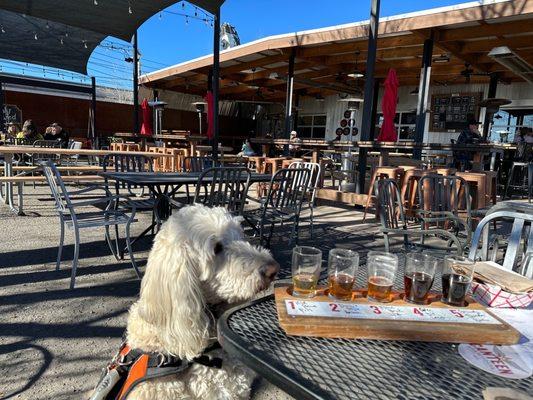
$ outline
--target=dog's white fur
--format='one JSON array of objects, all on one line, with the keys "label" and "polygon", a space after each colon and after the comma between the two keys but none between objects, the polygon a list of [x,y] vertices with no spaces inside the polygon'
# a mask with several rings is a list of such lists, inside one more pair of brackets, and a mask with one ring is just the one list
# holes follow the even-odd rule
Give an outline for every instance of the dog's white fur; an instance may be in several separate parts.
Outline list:
[{"label": "dog's white fur", "polygon": [[[250,299],[259,291],[267,287],[275,276],[264,273],[264,266],[273,266],[277,272],[277,264],[268,251],[253,246],[243,239],[243,232],[240,225],[241,219],[233,217],[223,208],[209,208],[198,205],[183,208],[164,223],[154,242],[141,285],[140,299],[131,307],[127,327],[127,343],[133,348],[173,355],[188,360],[200,355],[216,337],[214,317],[207,311],[207,304],[234,303]],[[222,369],[211,368],[196,364],[178,376],[156,379],[139,384],[129,395],[128,400],[183,399],[249,399],[253,373],[221,351],[221,349],[208,354],[224,358]]]}]

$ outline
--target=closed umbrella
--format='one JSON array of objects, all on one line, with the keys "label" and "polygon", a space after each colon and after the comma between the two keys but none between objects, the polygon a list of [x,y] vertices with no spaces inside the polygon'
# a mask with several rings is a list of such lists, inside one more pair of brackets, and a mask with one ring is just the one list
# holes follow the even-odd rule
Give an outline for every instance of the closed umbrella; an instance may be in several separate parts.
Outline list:
[{"label": "closed umbrella", "polygon": [[144,136],[152,136],[153,132],[153,130],[152,125],[153,127],[152,118],[152,111],[150,107],[146,98],[145,97],[141,105],[142,113],[142,117],[143,119],[140,134]]},{"label": "closed umbrella", "polygon": [[396,112],[397,104],[399,82],[395,70],[391,68],[388,73],[385,83],[385,89],[382,102],[383,123],[377,140],[383,142],[393,142],[397,140],[397,132],[394,124],[394,120]]}]

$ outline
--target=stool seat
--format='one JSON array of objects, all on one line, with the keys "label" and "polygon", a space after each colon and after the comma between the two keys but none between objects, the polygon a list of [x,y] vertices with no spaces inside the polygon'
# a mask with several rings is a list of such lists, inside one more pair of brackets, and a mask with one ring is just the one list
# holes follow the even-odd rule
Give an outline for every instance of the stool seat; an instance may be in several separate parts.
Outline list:
[{"label": "stool seat", "polygon": [[[507,199],[512,197],[514,191],[518,190],[523,191],[527,191],[528,198],[528,202],[531,202],[532,195],[533,177],[533,162],[513,161],[510,172],[506,183],[504,192],[503,196],[503,200]],[[509,196],[509,189],[511,189],[511,193]]]}]

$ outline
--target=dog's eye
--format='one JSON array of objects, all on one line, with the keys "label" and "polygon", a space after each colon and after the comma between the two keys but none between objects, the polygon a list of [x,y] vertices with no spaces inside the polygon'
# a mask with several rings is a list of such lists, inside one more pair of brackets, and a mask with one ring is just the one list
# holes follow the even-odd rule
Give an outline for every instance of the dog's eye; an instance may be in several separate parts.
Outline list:
[{"label": "dog's eye", "polygon": [[223,244],[221,242],[217,242],[215,245],[214,249],[214,253],[217,254],[218,254],[222,252],[224,248],[223,249]]}]

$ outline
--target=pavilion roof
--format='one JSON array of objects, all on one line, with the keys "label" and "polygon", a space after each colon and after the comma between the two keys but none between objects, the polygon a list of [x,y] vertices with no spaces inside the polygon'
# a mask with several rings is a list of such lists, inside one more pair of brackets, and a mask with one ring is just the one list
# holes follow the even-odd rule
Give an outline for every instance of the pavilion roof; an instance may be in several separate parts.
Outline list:
[{"label": "pavilion roof", "polygon": [[[486,55],[492,48],[498,46],[508,46],[529,63],[533,63],[533,0],[496,0],[492,1],[478,1],[384,18],[380,19],[376,70],[375,77],[384,78],[389,68],[394,67],[397,71],[401,85],[416,85],[419,81],[423,43],[432,33],[435,41],[433,55],[450,57],[446,63],[433,63],[431,76],[433,84],[465,83],[467,79],[464,73],[466,63],[474,71],[468,78],[468,82],[485,82],[489,80],[488,73],[499,72],[502,81],[521,81],[522,79]],[[277,101],[284,98],[289,55],[295,51],[295,90],[304,95],[325,95],[343,92],[350,93],[362,86],[363,78],[356,82],[349,76],[356,68],[364,71],[366,61],[368,21],[354,23],[301,32],[272,36],[226,50],[221,53],[221,85],[220,94],[222,99],[257,100]],[[200,95],[205,94],[209,72],[212,64],[212,55],[208,55],[141,76],[141,83],[150,87]]]},{"label": "pavilion roof", "polygon": [[[129,41],[140,25],[157,12],[175,3],[177,0],[100,0],[96,2],[89,0],[0,0],[0,22],[2,29],[0,36],[0,58],[37,64],[65,69],[86,74],[87,62],[93,50],[105,37],[110,36]],[[189,2],[210,12],[214,12],[225,0],[189,0]]]}]

